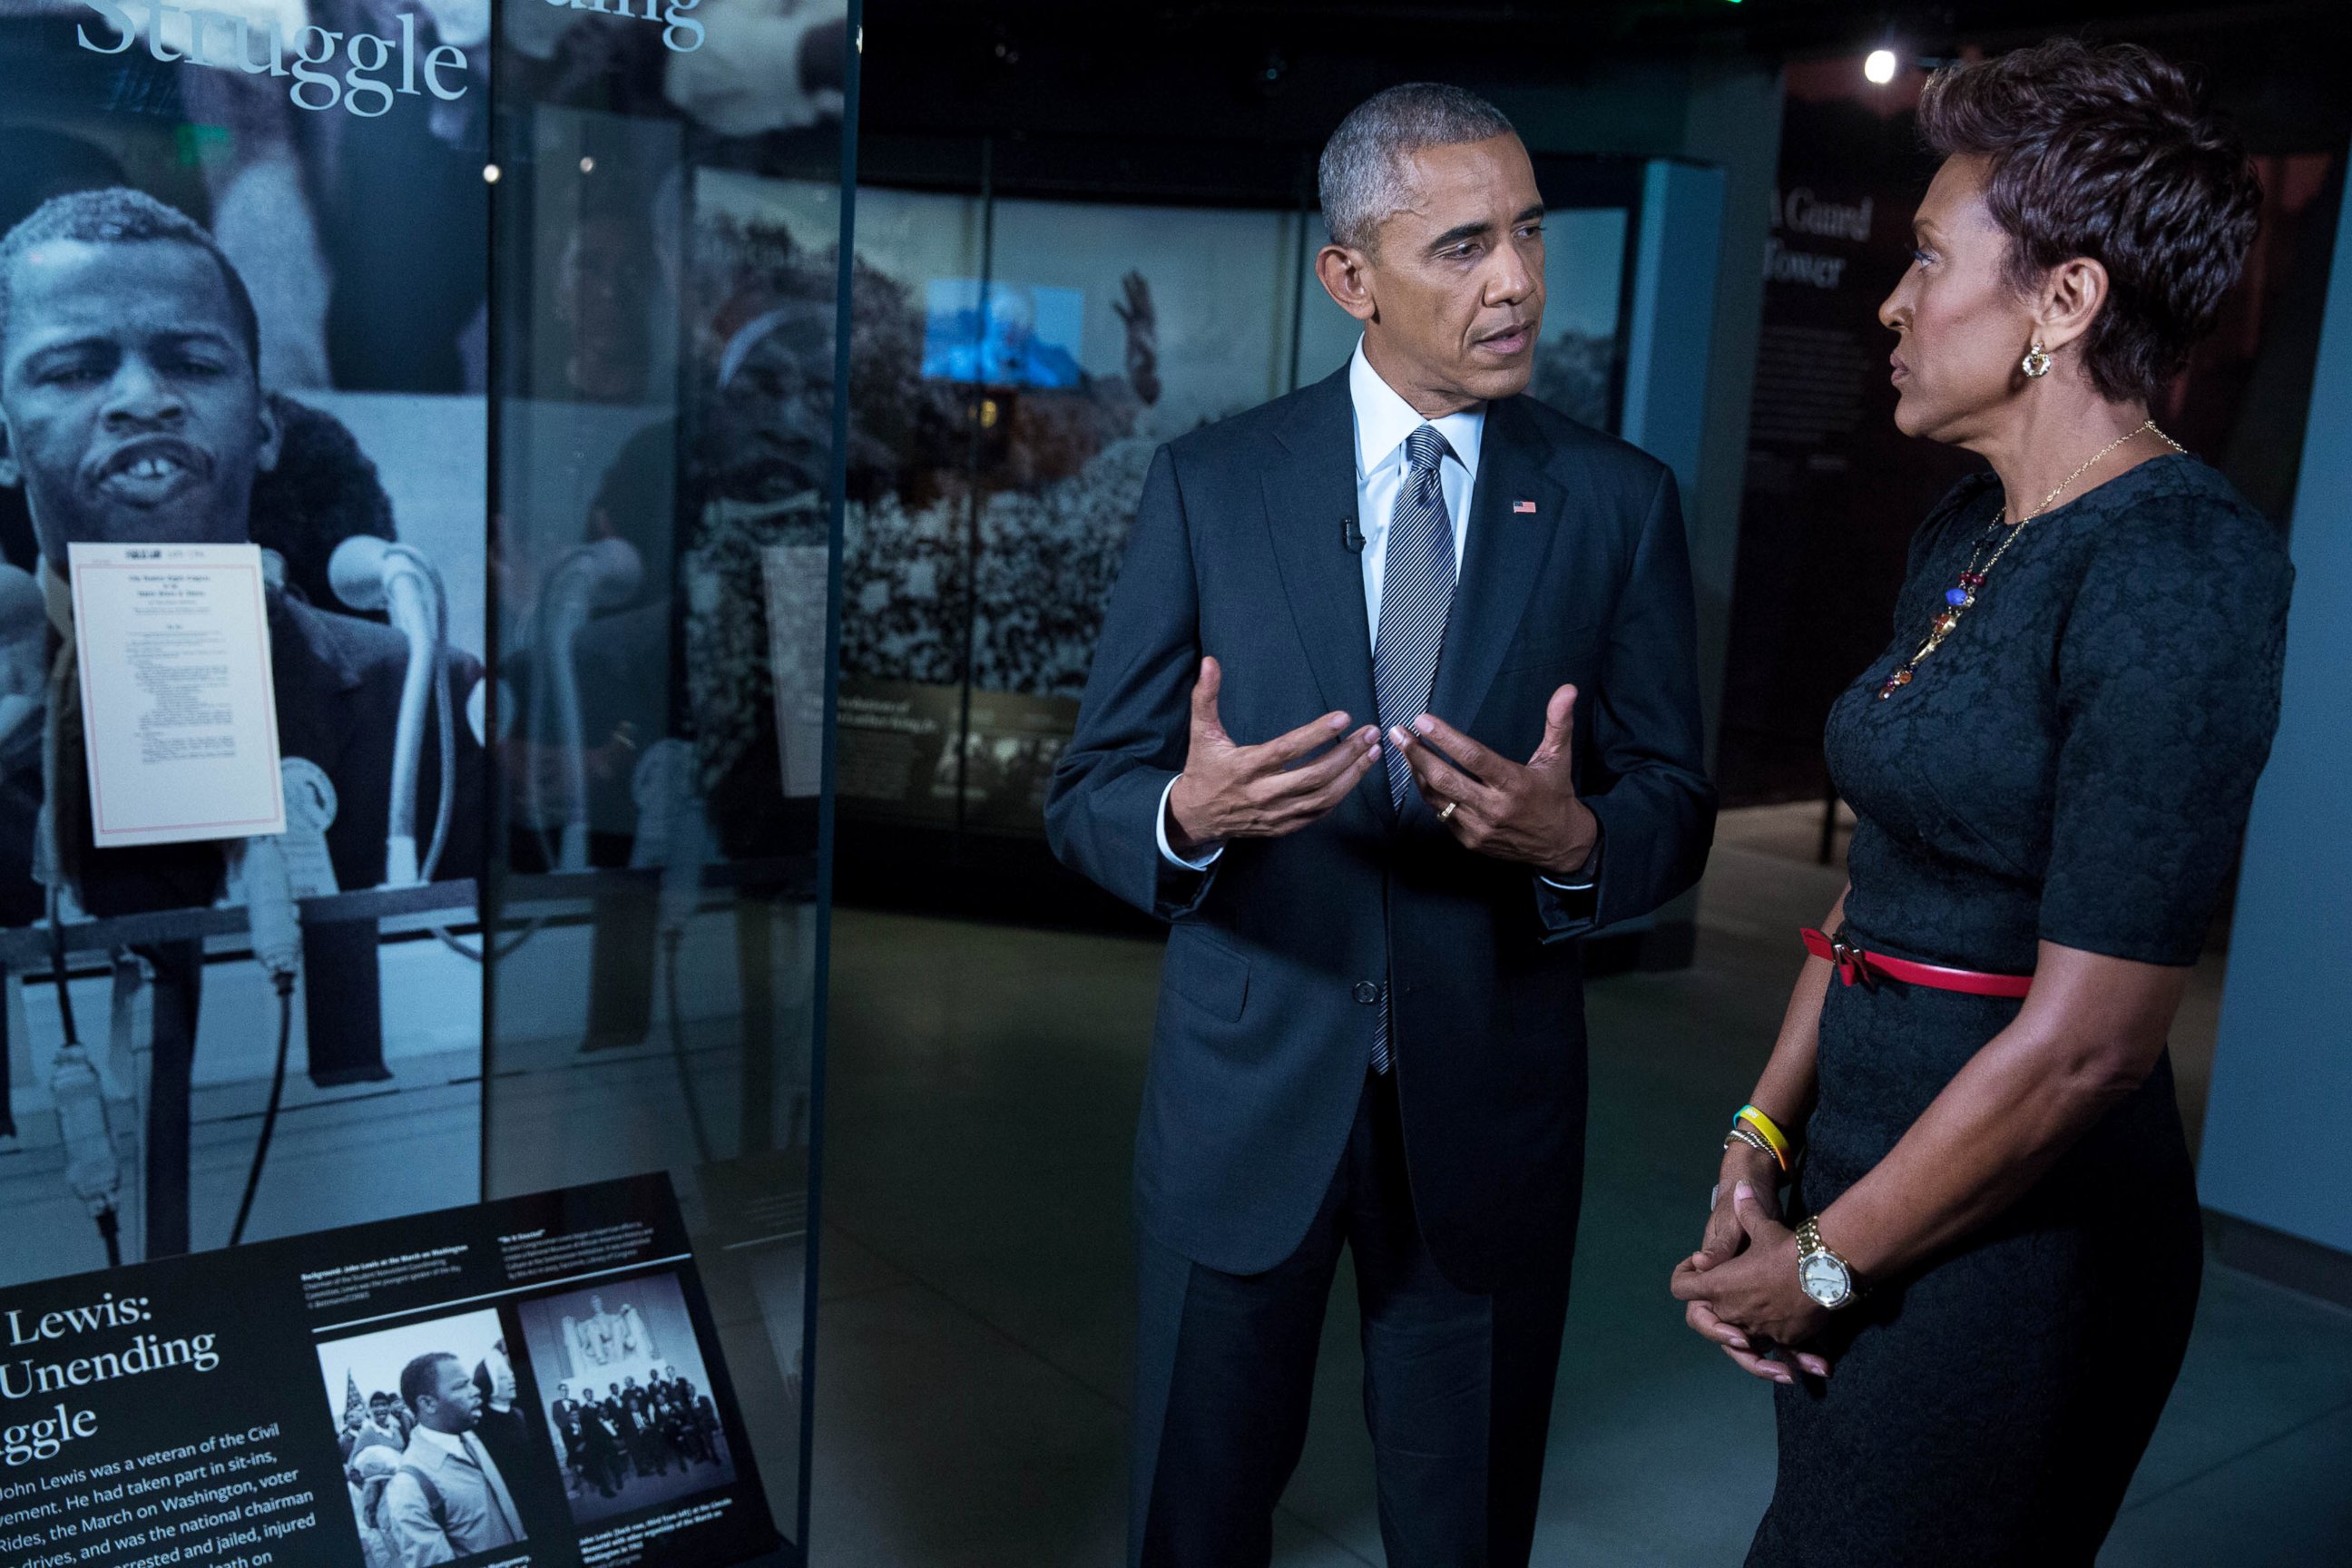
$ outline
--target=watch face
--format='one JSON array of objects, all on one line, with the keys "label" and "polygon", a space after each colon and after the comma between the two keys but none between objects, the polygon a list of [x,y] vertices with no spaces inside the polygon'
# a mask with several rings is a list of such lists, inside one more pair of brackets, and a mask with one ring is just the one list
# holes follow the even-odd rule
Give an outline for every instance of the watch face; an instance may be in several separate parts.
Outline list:
[{"label": "watch face", "polygon": [[1845,1266],[1833,1256],[1826,1253],[1815,1253],[1801,1260],[1800,1268],[1801,1286],[1809,1297],[1824,1307],[1833,1308],[1843,1304],[1851,1293],[1851,1278]]}]

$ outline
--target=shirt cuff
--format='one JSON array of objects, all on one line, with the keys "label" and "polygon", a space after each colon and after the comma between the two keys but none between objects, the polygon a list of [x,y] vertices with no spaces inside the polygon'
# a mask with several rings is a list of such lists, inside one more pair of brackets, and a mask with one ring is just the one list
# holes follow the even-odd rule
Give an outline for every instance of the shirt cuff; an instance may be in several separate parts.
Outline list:
[{"label": "shirt cuff", "polygon": [[1592,890],[1597,885],[1600,874],[1601,849],[1600,838],[1598,834],[1583,865],[1572,877],[1563,879],[1538,873],[1539,881],[1555,889],[1569,892],[1585,892]]},{"label": "shirt cuff", "polygon": [[1172,865],[1192,871],[1207,870],[1222,855],[1224,847],[1219,847],[1199,860],[1188,860],[1177,855],[1171,847],[1168,835],[1168,817],[1169,803],[1176,780],[1172,778],[1163,792],[1156,816],[1155,830],[1158,847],[1163,858]]}]

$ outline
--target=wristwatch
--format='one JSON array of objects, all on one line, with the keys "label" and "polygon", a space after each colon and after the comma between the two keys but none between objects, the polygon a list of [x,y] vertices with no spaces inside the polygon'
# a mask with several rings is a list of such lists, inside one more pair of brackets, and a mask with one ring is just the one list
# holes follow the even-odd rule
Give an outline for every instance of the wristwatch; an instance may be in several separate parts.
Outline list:
[{"label": "wristwatch", "polygon": [[1795,1230],[1799,1249],[1798,1267],[1801,1289],[1808,1297],[1825,1309],[1838,1309],[1853,1300],[1856,1291],[1852,1273],[1845,1260],[1822,1244],[1814,1217],[1808,1217]]}]

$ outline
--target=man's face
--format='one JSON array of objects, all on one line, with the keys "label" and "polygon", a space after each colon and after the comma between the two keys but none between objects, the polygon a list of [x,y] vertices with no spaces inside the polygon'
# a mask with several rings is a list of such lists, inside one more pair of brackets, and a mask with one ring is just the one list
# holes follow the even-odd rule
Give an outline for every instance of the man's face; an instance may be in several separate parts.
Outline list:
[{"label": "man's face", "polygon": [[481,1394],[471,1375],[457,1360],[451,1358],[438,1363],[436,1394],[429,1411],[419,1411],[419,1419],[435,1430],[451,1434],[467,1431],[478,1424],[481,1412]]},{"label": "man's face", "polygon": [[991,289],[987,300],[987,363],[991,372],[1017,367],[1034,331],[1035,301],[1024,289],[1001,286]]},{"label": "man's face", "polygon": [[832,329],[829,318],[808,311],[772,327],[751,351],[706,412],[706,432],[719,491],[730,499],[745,501],[776,500],[810,489],[822,489],[831,440],[833,397]]},{"label": "man's face", "polygon": [[13,265],[9,324],[0,349],[0,483],[24,486],[43,553],[61,566],[68,542],[236,542],[247,538],[247,510],[254,474],[275,465],[278,438],[240,333],[226,281],[213,258],[194,245],[171,240],[100,243],[62,240],[35,246]]},{"label": "man's face", "polygon": [[[1370,253],[1328,246],[1318,258],[1318,270],[1340,304],[1365,322],[1368,353],[1379,370],[1426,416],[1521,393],[1529,381],[1545,300],[1542,204],[1528,153],[1516,135],[1505,134],[1483,142],[1423,148],[1407,159],[1406,205],[1384,220]],[[1360,288],[1332,287],[1334,265],[1353,271]]]}]

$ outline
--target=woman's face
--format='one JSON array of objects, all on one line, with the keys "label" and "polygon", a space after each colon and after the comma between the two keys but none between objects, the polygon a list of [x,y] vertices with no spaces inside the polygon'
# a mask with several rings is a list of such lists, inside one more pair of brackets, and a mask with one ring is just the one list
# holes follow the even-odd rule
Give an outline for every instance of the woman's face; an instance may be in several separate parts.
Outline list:
[{"label": "woman's face", "polygon": [[1892,359],[1898,400],[1895,421],[1903,433],[1958,445],[1981,433],[1991,416],[2024,383],[2020,363],[2034,338],[2034,320],[2030,302],[2019,295],[2005,272],[2012,240],[1992,219],[1984,200],[1987,163],[1980,157],[1948,158],[1934,178],[1914,220],[1915,258],[1878,311],[1881,322],[1899,335]]}]

